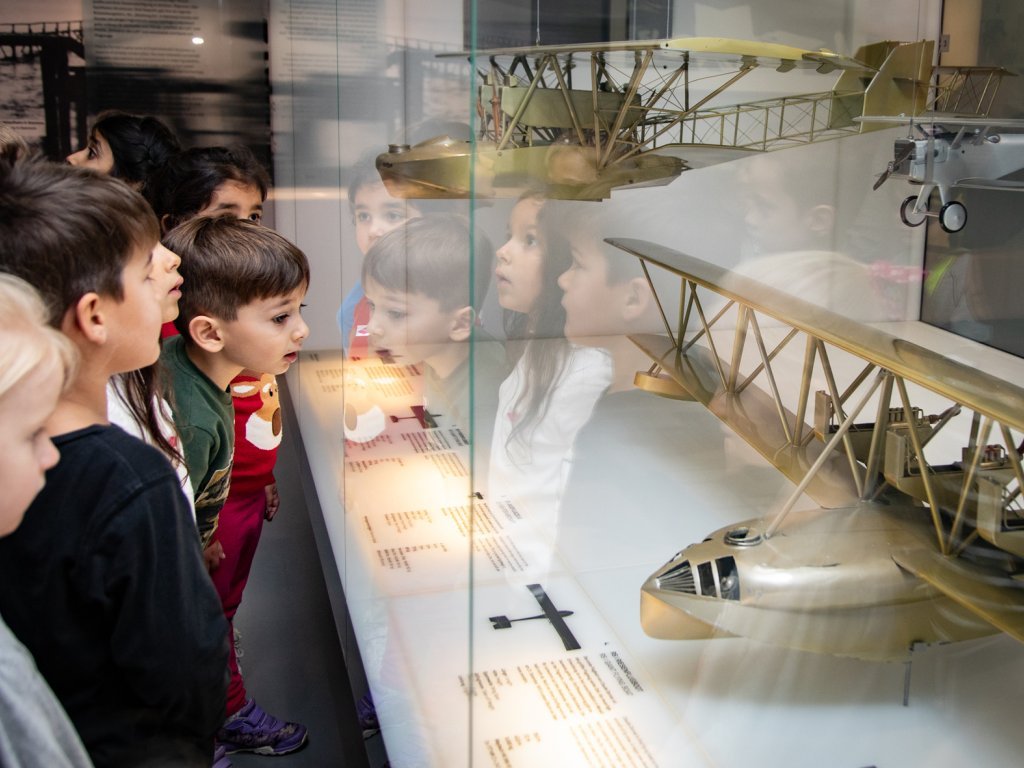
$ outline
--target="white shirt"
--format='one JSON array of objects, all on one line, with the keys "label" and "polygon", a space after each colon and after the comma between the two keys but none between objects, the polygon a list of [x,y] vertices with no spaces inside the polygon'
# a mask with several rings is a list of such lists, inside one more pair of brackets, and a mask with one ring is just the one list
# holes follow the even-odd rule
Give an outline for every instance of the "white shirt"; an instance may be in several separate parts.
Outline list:
[{"label": "white shirt", "polygon": [[[510,499],[547,534],[554,535],[559,501],[571,466],[572,448],[577,432],[588,420],[598,399],[611,383],[613,368],[611,356],[606,350],[572,344],[567,362],[559,377],[552,383],[547,410],[531,430],[509,438],[520,415],[513,410],[526,382],[525,354],[501,385],[490,458],[489,492],[492,497]],[[529,344],[558,343],[544,340],[532,340]]]},{"label": "white shirt", "polygon": [[[121,379],[115,375],[107,383],[107,405],[109,422],[149,444],[153,444],[147,431],[142,429],[127,406],[120,393]],[[180,450],[181,442],[174,425],[169,404],[160,397],[157,403],[158,422],[162,433],[169,443]],[[195,517],[195,505],[192,487],[184,462],[168,457],[177,473],[185,496]]]}]

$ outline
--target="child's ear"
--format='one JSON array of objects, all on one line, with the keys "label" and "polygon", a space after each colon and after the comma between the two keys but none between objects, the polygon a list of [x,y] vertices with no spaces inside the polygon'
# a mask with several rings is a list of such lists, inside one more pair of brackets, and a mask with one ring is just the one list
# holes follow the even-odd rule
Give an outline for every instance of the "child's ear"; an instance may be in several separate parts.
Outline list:
[{"label": "child's ear", "polygon": [[79,335],[92,344],[103,345],[108,337],[108,330],[103,311],[103,303],[101,297],[95,292],[87,292],[73,306],[68,309],[62,323],[62,331],[69,336]]},{"label": "child's ear", "polygon": [[470,305],[454,311],[449,333],[450,340],[459,342],[466,341],[470,338],[475,320],[475,311]]},{"label": "child's ear", "polygon": [[223,334],[219,321],[215,318],[203,315],[197,315],[189,322],[188,329],[189,335],[194,343],[201,349],[210,353],[216,353],[222,351],[224,344]]},{"label": "child's ear", "polygon": [[623,319],[631,322],[643,317],[647,312],[652,303],[652,296],[650,287],[645,279],[640,277],[634,277],[627,281],[624,287],[625,293],[622,308]]}]

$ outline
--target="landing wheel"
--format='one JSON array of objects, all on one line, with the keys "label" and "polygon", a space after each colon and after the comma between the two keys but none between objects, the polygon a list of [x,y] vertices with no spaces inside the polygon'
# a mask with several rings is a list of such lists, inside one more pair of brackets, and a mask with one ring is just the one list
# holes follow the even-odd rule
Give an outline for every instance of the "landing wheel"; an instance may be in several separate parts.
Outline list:
[{"label": "landing wheel", "polygon": [[917,227],[924,223],[927,217],[926,212],[915,212],[914,207],[918,199],[918,195],[911,195],[904,200],[900,207],[900,219],[907,227]]},{"label": "landing wheel", "polygon": [[948,233],[955,233],[960,231],[965,226],[967,218],[967,214],[965,206],[956,200],[945,204],[941,208],[939,214],[939,222],[943,230]]}]

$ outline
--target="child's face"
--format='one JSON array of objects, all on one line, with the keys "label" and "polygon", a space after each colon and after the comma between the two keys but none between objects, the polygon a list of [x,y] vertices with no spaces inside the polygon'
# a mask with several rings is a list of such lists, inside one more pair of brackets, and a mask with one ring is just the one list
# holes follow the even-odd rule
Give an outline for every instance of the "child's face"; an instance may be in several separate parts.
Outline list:
[{"label": "child's face", "polygon": [[115,166],[114,158],[109,144],[99,131],[93,131],[87,145],[78,151],[67,156],[66,161],[70,165],[90,168],[104,174],[111,174]]},{"label": "child's face", "polygon": [[181,297],[180,287],[184,281],[178,271],[181,260],[179,256],[162,245],[158,243],[153,253],[154,279],[155,290],[160,299],[162,320],[165,323],[173,321],[179,315],[179,307],[178,303]]},{"label": "child's face", "polygon": [[382,183],[363,185],[355,194],[353,206],[353,221],[355,226],[357,246],[363,255],[378,239],[410,219],[419,217],[420,213],[416,208],[404,200],[391,197]]},{"label": "child's face", "polygon": [[364,290],[372,312],[368,328],[371,348],[376,352],[386,352],[403,364],[412,364],[427,361],[447,345],[452,343],[450,336],[456,319],[454,311],[444,311],[438,301],[418,292],[404,292],[387,289],[372,279],[367,279]]},{"label": "child's face", "polygon": [[4,425],[5,435],[3,455],[0,461],[0,486],[5,490],[0,497],[0,536],[6,536],[18,527],[28,506],[44,485],[44,472],[57,463],[59,455],[44,429],[44,425],[56,406],[63,381],[63,373],[59,363],[52,359],[48,364],[38,366],[0,400],[0,422]]},{"label": "child's face", "polygon": [[110,374],[135,370],[153,364],[159,355],[159,341],[162,322],[162,297],[157,293],[160,289],[156,275],[157,243],[148,248],[137,248],[122,271],[123,297],[119,302],[111,297],[100,297],[108,329],[105,343],[110,355],[107,361]]},{"label": "child's face", "polygon": [[496,274],[499,304],[505,309],[525,313],[530,312],[541,293],[543,276],[543,249],[538,237],[537,221],[542,202],[534,199],[523,199],[514,206],[509,217],[509,239],[496,253]]},{"label": "child's face", "polygon": [[604,335],[622,331],[621,327],[616,330],[615,309],[619,305],[621,288],[608,283],[607,260],[596,243],[584,239],[571,243],[572,262],[568,270],[559,276],[558,285],[563,291],[562,304],[566,312],[565,336],[574,339]]},{"label": "child's face", "polygon": [[195,215],[212,217],[227,216],[232,216],[239,219],[245,219],[261,224],[263,209],[263,198],[258,187],[233,180],[228,180],[217,186],[207,206],[201,210]]},{"label": "child's face", "polygon": [[234,364],[258,373],[269,374],[283,374],[296,361],[304,340],[309,336],[309,328],[301,316],[301,306],[308,287],[304,285],[287,294],[253,301],[239,308],[236,319],[222,322],[225,357]]}]

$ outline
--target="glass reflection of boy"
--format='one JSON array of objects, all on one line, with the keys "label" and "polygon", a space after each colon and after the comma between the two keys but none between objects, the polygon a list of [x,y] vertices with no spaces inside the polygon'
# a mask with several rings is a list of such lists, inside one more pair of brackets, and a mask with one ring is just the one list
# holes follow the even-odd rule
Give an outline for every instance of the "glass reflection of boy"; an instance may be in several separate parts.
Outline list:
[{"label": "glass reflection of boy", "polygon": [[[415,203],[391,196],[372,164],[367,164],[359,170],[349,186],[348,195],[359,253],[364,256],[378,239],[410,219],[421,216],[420,209]],[[349,357],[363,357],[368,351],[368,323],[370,312],[361,281],[357,281],[345,298],[338,314],[338,320],[342,333],[344,350]]]},{"label": "glass reflection of boy", "polygon": [[[477,309],[485,298],[495,251],[485,236],[473,234],[465,219],[456,215],[434,214],[415,218],[377,240],[368,251],[363,263],[362,282],[370,309],[368,336],[372,351],[385,354],[400,364],[424,364],[424,405],[441,426],[455,426],[470,434],[470,403],[474,404],[473,443],[485,449],[490,447],[498,387],[508,370],[502,345],[477,331]],[[475,278],[471,293],[470,264]],[[471,376],[471,352],[474,356]]]},{"label": "glass reflection of boy", "polygon": [[[697,456],[714,453],[707,437],[722,434],[715,417],[698,404],[666,399],[633,387],[634,372],[648,367],[651,361],[627,338],[630,333],[664,333],[654,296],[636,258],[603,242],[605,235],[625,236],[630,232],[619,230],[614,222],[630,220],[625,216],[610,216],[606,205],[566,204],[553,219],[562,222],[572,255],[572,265],[558,277],[566,313],[566,334],[574,343],[602,347],[613,357],[613,379],[606,393],[597,401],[589,421],[578,431],[560,510],[559,549],[571,564],[615,540],[622,556],[646,557],[661,546],[667,535],[662,516],[650,514],[678,495],[680,467]],[[673,279],[671,289],[659,292],[663,300],[679,290]],[[677,514],[679,526],[693,526],[693,521]],[[652,268],[652,279],[659,280],[664,273]]]}]

